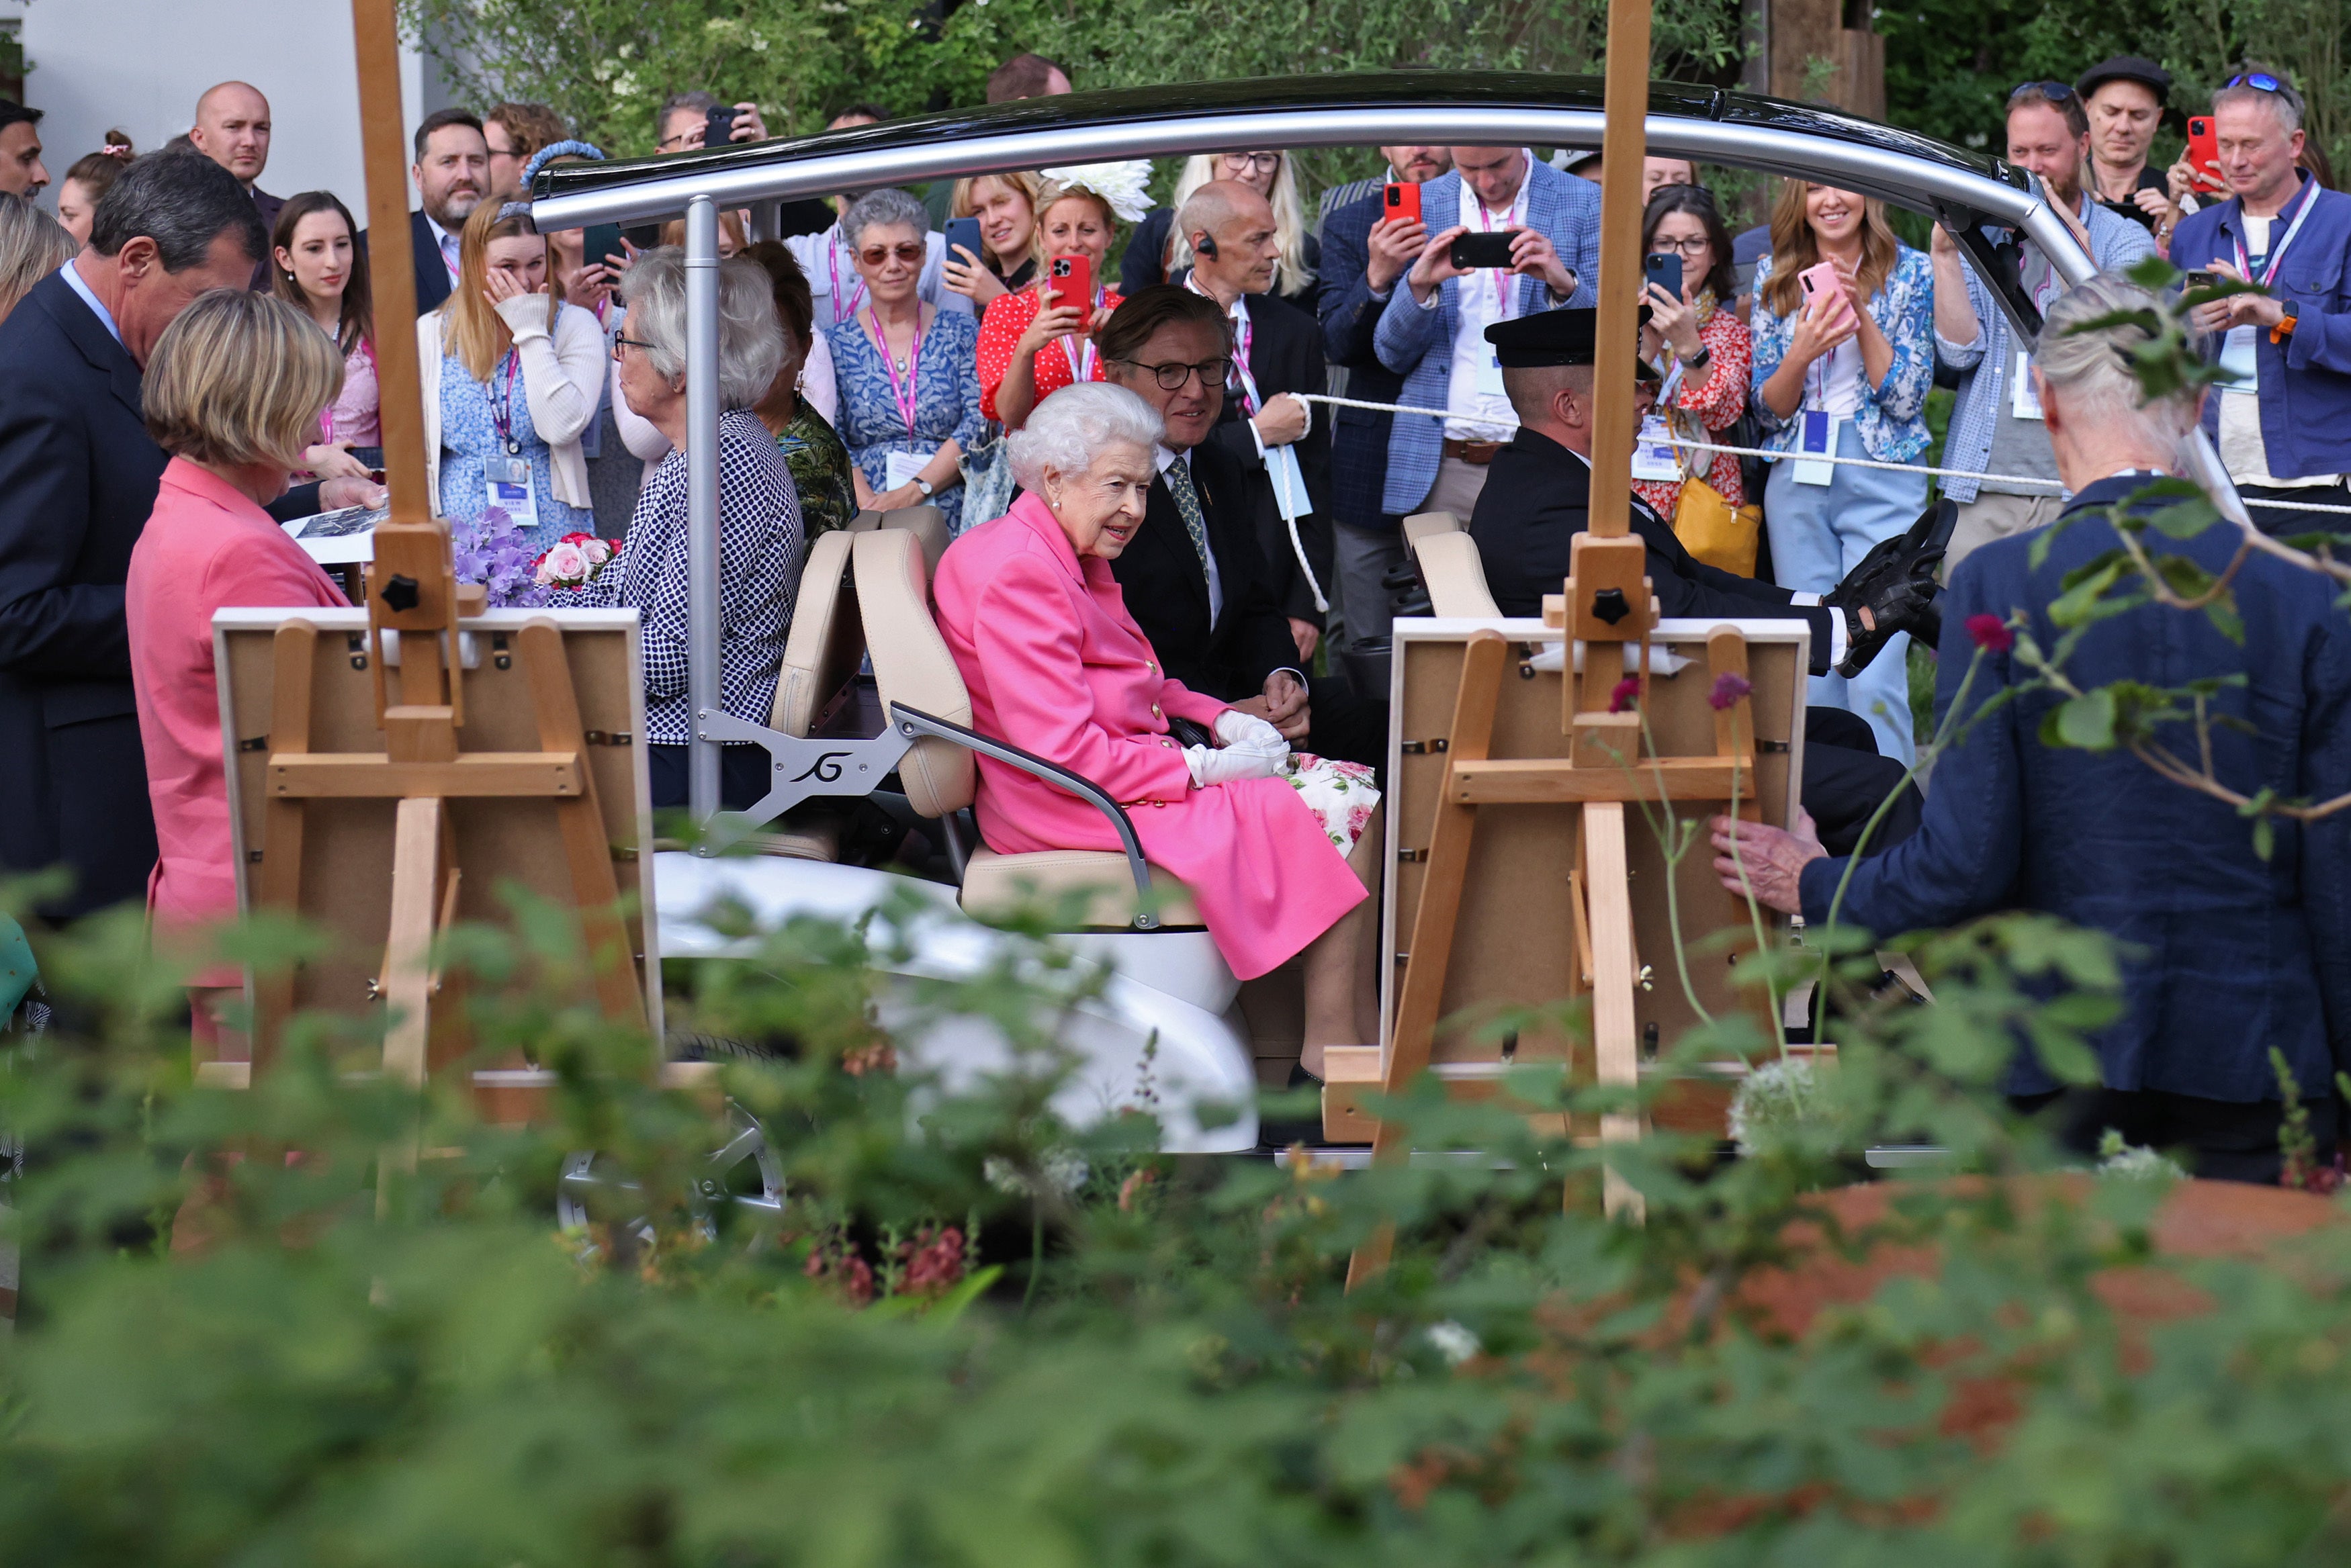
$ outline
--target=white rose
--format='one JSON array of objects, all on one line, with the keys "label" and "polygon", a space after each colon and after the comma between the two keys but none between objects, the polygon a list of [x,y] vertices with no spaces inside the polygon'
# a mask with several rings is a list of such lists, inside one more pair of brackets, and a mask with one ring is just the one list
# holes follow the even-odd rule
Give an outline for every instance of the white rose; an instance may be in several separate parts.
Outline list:
[{"label": "white rose", "polygon": [[588,561],[592,566],[600,568],[610,559],[612,552],[610,542],[601,539],[590,539],[580,546]]}]

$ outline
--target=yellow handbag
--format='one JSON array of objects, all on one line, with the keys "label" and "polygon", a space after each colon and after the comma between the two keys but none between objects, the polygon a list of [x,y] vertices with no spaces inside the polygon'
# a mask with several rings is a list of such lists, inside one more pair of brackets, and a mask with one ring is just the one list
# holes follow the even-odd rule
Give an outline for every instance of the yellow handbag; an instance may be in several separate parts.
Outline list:
[{"label": "yellow handbag", "polygon": [[1722,494],[1704,480],[1691,476],[1682,483],[1673,524],[1676,535],[1696,559],[1740,576],[1753,576],[1758,551],[1761,514],[1760,506],[1751,504],[1733,508]]}]

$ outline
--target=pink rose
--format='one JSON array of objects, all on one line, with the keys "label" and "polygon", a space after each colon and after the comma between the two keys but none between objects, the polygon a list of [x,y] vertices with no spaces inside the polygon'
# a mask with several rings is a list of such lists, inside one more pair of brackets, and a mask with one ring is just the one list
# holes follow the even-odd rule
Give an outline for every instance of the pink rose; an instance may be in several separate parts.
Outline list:
[{"label": "pink rose", "polygon": [[608,541],[590,537],[580,543],[579,546],[590,566],[600,568],[611,557],[612,546]]},{"label": "pink rose", "polygon": [[548,551],[539,565],[537,579],[542,586],[583,583],[591,572],[589,560],[580,545],[559,543]]}]

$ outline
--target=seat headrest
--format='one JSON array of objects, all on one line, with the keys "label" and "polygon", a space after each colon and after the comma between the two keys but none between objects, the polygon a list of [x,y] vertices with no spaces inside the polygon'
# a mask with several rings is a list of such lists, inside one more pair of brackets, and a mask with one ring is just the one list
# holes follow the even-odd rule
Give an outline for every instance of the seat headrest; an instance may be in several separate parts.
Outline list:
[{"label": "seat headrest", "polygon": [[883,530],[900,530],[914,534],[921,543],[926,573],[935,575],[945,550],[951,541],[943,510],[935,505],[918,505],[881,513],[878,527]]},{"label": "seat headrest", "polygon": [[1403,522],[1403,532],[1407,548],[1416,552],[1421,542],[1429,536],[1465,532],[1465,525],[1457,514],[1444,511],[1433,511],[1407,515]]},{"label": "seat headrest", "polygon": [[809,548],[782,659],[771,724],[786,734],[804,738],[810,733],[835,696],[855,677],[864,652],[864,637],[856,602],[847,589],[851,559],[851,535],[836,529],[820,535]]},{"label": "seat headrest", "polygon": [[1432,615],[1440,618],[1498,618],[1501,614],[1488,587],[1478,546],[1469,534],[1439,532],[1423,535],[1416,549],[1418,569],[1430,595]]},{"label": "seat headrest", "polygon": [[[852,535],[852,574],[883,714],[896,702],[967,727],[971,723],[971,703],[963,679],[930,611],[925,559],[917,535],[905,529],[880,528]],[[900,763],[900,776],[911,805],[923,815],[936,818],[971,804],[977,779],[972,753],[951,742],[919,739]]]}]

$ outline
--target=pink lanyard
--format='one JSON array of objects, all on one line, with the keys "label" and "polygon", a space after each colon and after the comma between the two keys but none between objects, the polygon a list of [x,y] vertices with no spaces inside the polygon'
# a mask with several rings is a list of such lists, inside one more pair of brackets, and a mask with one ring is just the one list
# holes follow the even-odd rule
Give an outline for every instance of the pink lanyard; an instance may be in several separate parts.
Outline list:
[{"label": "pink lanyard", "polygon": [[522,449],[515,436],[512,400],[515,383],[518,377],[518,353],[510,348],[500,362],[496,373],[503,384],[499,398],[491,400],[487,384],[483,387],[495,429],[506,453],[517,456]]},{"label": "pink lanyard", "polygon": [[[2283,237],[2269,248],[2266,257],[2267,265],[2259,279],[2253,278],[2250,260],[2241,237],[2231,235],[2239,272],[2245,280],[2267,287],[2276,276],[2286,251],[2314,203],[2310,195],[2315,181],[2305,181],[2302,192],[2295,197],[2300,206]],[[2241,203],[2239,217],[2240,224],[2243,222]]]},{"label": "pink lanyard", "polygon": [[[1510,318],[1510,291],[1508,281],[1513,275],[1507,269],[1487,269],[1492,275],[1497,302],[1498,318],[1506,320]],[[1529,193],[1523,182],[1520,192],[1513,200],[1505,222],[1506,230],[1524,227],[1520,213]],[[1489,233],[1494,231],[1494,223],[1487,211],[1483,200],[1471,191],[1482,231]]]},{"label": "pink lanyard", "polygon": [[[1096,362],[1096,349],[1091,337],[1073,333],[1060,339],[1060,347],[1071,372],[1073,384],[1083,384],[1093,380]],[[1091,316],[1099,314],[1104,302],[1104,290],[1098,286],[1093,292]],[[1044,309],[1047,296],[1045,285],[1040,281],[1040,310]],[[1082,342],[1082,349],[1071,348],[1073,341]]]},{"label": "pink lanyard", "polygon": [[875,316],[869,310],[863,314],[883,363],[893,396],[909,438],[916,436],[916,413],[920,347],[923,335],[918,305],[918,317],[910,348],[904,381],[903,386],[886,338]]},{"label": "pink lanyard", "polygon": [[[1240,313],[1235,324],[1234,372],[1239,380],[1243,408],[1252,418],[1260,410],[1263,401],[1253,378],[1250,361],[1253,325],[1246,312],[1246,307],[1236,304]],[[1187,275],[1185,286],[1205,297],[1214,297],[1198,286],[1195,278]]]},{"label": "pink lanyard", "polygon": [[828,237],[828,265],[837,321],[854,319],[863,302],[865,288],[862,279],[855,272],[852,265],[852,279],[856,290],[855,297],[850,300],[845,310],[841,307],[841,276],[838,267],[839,241],[836,234]]}]

